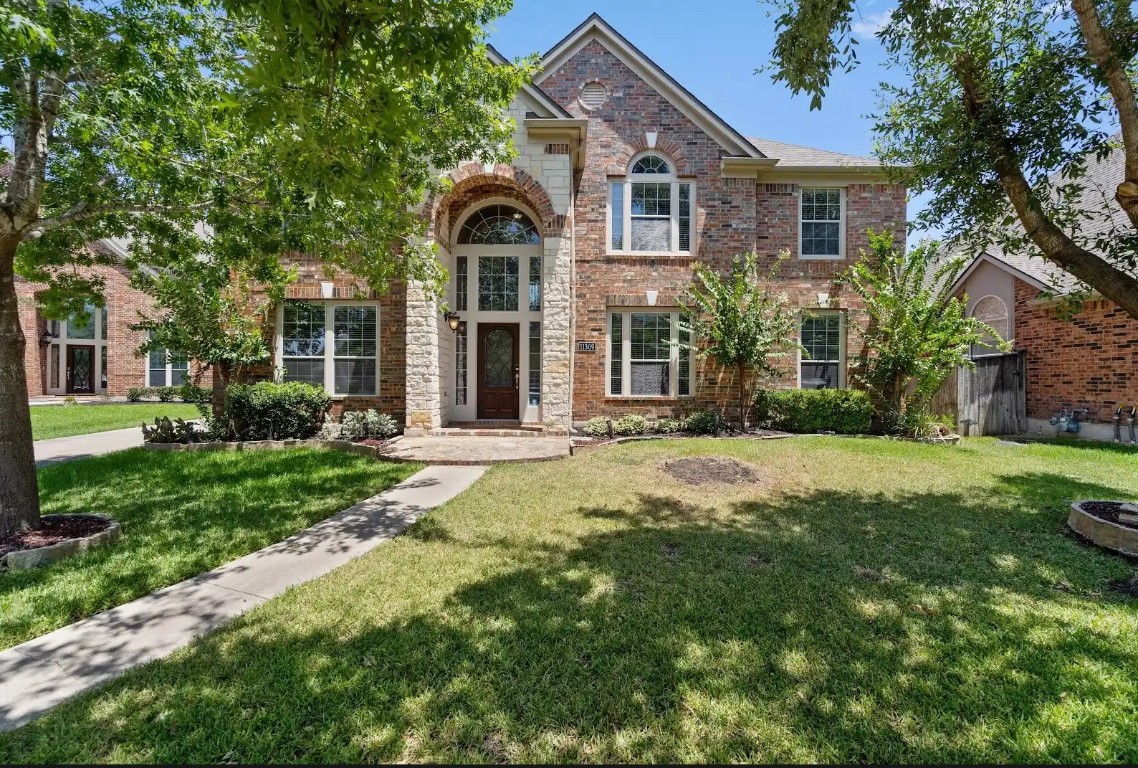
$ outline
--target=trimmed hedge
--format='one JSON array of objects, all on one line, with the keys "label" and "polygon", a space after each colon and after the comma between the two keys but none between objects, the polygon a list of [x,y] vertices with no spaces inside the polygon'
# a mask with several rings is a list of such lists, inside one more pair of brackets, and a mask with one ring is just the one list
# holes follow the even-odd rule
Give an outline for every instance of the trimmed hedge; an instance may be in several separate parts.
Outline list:
[{"label": "trimmed hedge", "polygon": [[242,440],[267,440],[306,439],[314,436],[320,429],[332,401],[322,388],[299,382],[276,383],[262,382],[252,385],[232,385],[227,389],[225,405],[225,423],[231,439]]},{"label": "trimmed hedge", "polygon": [[826,389],[792,389],[788,390],[767,390],[758,392],[755,403],[755,420],[777,430],[798,433],[832,432],[840,434],[865,434],[869,432],[874,411],[867,394],[858,390]]}]

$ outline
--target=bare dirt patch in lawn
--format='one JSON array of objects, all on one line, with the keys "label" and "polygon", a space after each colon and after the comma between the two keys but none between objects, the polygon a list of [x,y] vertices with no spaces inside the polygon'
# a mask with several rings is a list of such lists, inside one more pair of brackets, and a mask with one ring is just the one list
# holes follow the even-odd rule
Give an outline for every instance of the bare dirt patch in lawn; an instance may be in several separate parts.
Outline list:
[{"label": "bare dirt patch in lawn", "polygon": [[662,465],[662,469],[673,478],[688,485],[762,483],[767,479],[750,465],[726,457],[694,457],[666,461]]}]

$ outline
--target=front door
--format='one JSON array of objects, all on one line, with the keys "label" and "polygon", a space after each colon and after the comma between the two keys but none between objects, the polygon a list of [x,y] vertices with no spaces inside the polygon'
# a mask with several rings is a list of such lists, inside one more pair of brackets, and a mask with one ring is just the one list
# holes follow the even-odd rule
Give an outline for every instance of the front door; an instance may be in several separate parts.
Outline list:
[{"label": "front door", "polygon": [[66,392],[70,394],[94,394],[94,347],[89,345],[68,345],[67,350],[67,359]]},{"label": "front door", "polygon": [[519,324],[478,324],[478,363],[477,414],[479,419],[518,419],[520,395],[519,388]]}]

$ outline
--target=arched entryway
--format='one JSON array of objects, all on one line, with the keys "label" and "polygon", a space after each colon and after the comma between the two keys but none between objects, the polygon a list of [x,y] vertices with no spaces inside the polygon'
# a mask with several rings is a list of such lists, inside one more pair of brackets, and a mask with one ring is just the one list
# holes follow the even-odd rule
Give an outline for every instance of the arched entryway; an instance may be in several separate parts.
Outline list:
[{"label": "arched entryway", "polygon": [[452,232],[449,304],[464,323],[455,336],[453,367],[454,382],[451,421],[500,421],[541,423],[541,373],[543,301],[543,235],[534,211],[515,199],[491,197],[471,205],[456,220]]}]

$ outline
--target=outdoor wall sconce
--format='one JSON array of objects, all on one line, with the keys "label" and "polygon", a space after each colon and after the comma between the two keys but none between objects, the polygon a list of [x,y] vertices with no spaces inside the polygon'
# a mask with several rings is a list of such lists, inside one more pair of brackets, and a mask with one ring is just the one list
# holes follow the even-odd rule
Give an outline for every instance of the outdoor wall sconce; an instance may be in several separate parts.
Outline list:
[{"label": "outdoor wall sconce", "polygon": [[464,326],[465,324],[457,313],[453,312],[446,313],[445,318],[451,330],[457,332],[460,328],[460,326]]},{"label": "outdoor wall sconce", "polygon": [[44,347],[49,346],[52,344],[54,338],[53,334],[49,331],[45,330],[39,339],[39,344]]}]

